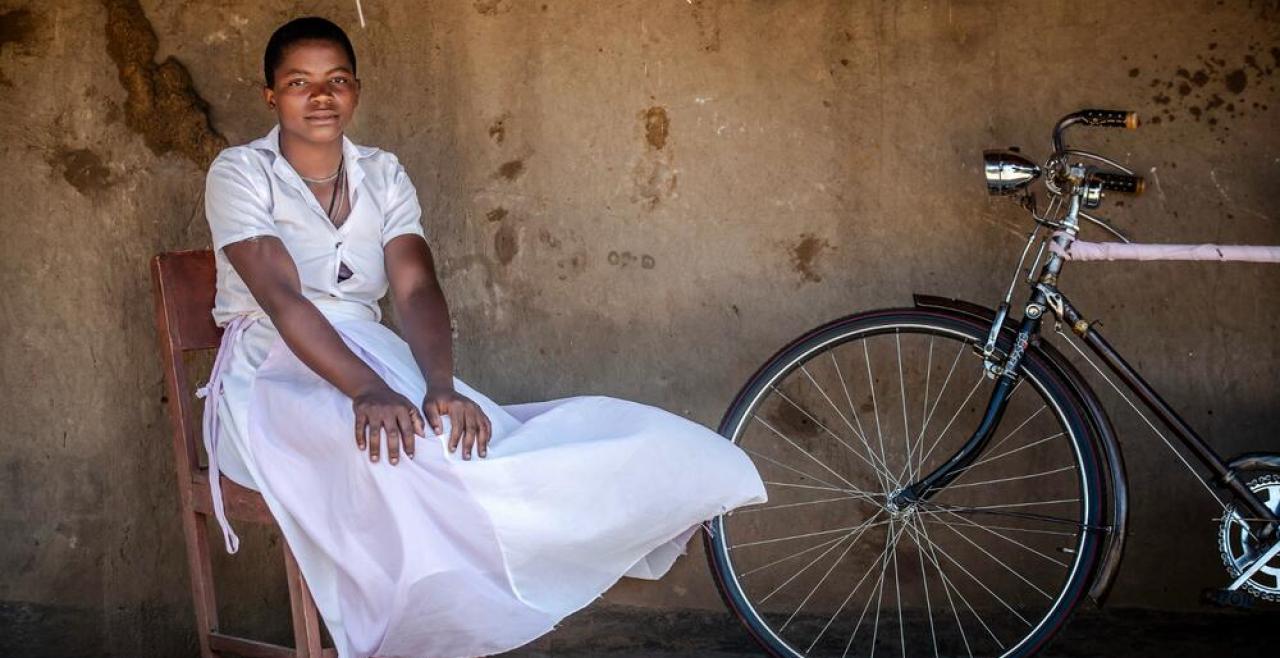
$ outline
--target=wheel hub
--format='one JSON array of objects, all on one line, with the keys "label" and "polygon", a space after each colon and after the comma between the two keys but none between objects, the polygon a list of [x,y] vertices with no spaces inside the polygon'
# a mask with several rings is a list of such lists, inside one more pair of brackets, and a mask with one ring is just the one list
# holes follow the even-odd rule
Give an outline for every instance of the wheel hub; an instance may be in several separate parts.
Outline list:
[{"label": "wheel hub", "polygon": [[898,520],[903,520],[909,518],[914,512],[916,508],[916,502],[910,497],[904,494],[906,488],[900,488],[890,493],[886,498],[885,508],[893,519]]}]

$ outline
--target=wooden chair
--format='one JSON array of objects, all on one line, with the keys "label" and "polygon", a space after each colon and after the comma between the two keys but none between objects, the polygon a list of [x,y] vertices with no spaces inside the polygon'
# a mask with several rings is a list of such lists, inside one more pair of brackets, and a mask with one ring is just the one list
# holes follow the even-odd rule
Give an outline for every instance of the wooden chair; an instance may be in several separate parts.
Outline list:
[{"label": "wooden chair", "polygon": [[[199,420],[193,419],[192,386],[182,357],[185,353],[217,349],[223,331],[214,324],[211,314],[215,293],[215,261],[211,250],[162,253],[152,260],[153,291],[156,313],[155,318],[168,397],[167,408],[172,428],[172,441],[201,657],[210,658],[225,651],[245,656],[271,658],[336,658],[336,650],[321,647],[320,620],[315,604],[288,543],[282,542],[291,603],[295,648],[286,647],[221,633],[219,627],[208,534],[208,519],[213,515],[208,470],[200,465],[197,447]],[[262,497],[255,491],[239,486],[224,476],[220,478],[227,518],[234,520],[276,525]]]}]

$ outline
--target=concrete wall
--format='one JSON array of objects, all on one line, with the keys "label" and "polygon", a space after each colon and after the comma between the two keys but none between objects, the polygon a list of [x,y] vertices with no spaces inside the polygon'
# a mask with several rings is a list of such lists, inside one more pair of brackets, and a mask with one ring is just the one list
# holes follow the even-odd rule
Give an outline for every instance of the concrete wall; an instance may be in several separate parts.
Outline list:
[{"label": "concrete wall", "polygon": [[[812,325],[854,310],[908,303],[913,290],[995,302],[1002,293],[1028,220],[1010,205],[986,199],[978,169],[981,148],[1019,144],[1040,158],[1055,117],[1083,106],[1136,108],[1148,121],[1140,132],[1089,135],[1087,142],[1138,167],[1151,178],[1150,195],[1110,211],[1118,224],[1150,240],[1280,243],[1277,214],[1280,10],[1275,2],[1212,1],[784,2],[492,0],[422,3],[364,0],[365,29],[348,1],[187,3],[164,0],[41,3],[0,0],[0,304],[0,442],[0,625],[51,654],[177,655],[191,648],[189,601],[146,264],[155,252],[206,246],[202,171],[218,149],[265,134],[273,118],[259,101],[261,52],[272,29],[297,14],[324,14],[350,30],[365,90],[352,138],[397,152],[415,180],[456,323],[459,375],[502,403],[594,392],[654,403],[713,426],[744,378],[777,346]],[[1224,454],[1276,445],[1280,270],[1262,265],[1107,265],[1072,268],[1063,283],[1084,311],[1102,319],[1112,339]],[[1190,607],[1202,587],[1221,583],[1206,495],[1130,414],[1115,406],[1136,487],[1133,543],[1114,601],[1125,606]],[[287,634],[277,546],[250,532],[243,553],[225,566],[228,618]],[[654,583],[623,581],[605,600],[655,608],[720,608],[696,543],[667,579]]]}]

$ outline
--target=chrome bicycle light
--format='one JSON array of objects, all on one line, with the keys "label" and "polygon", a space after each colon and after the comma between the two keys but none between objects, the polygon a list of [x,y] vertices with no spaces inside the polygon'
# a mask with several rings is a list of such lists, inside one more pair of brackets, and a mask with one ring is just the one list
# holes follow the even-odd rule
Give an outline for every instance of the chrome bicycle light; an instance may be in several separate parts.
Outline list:
[{"label": "chrome bicycle light", "polygon": [[983,152],[984,166],[984,173],[989,194],[996,196],[1013,194],[1030,184],[1041,174],[1041,168],[1017,152],[1010,151],[988,150]]}]

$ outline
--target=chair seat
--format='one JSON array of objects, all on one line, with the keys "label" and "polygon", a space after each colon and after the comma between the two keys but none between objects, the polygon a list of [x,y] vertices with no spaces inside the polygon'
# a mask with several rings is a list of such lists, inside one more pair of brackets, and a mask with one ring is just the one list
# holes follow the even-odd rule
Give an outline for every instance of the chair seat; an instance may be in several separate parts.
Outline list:
[{"label": "chair seat", "polygon": [[[224,508],[229,519],[240,520],[253,523],[274,524],[275,522],[263,498],[259,492],[239,485],[225,476],[220,477],[223,495]],[[207,515],[213,514],[209,477],[207,467],[193,474],[192,479],[194,511]]]},{"label": "chair seat", "polygon": [[[217,651],[227,651],[246,658],[292,658],[297,655],[295,651],[285,647],[220,633],[212,632],[209,636],[209,641],[212,648]],[[323,648],[319,658],[337,658],[337,651],[333,648]]]}]

